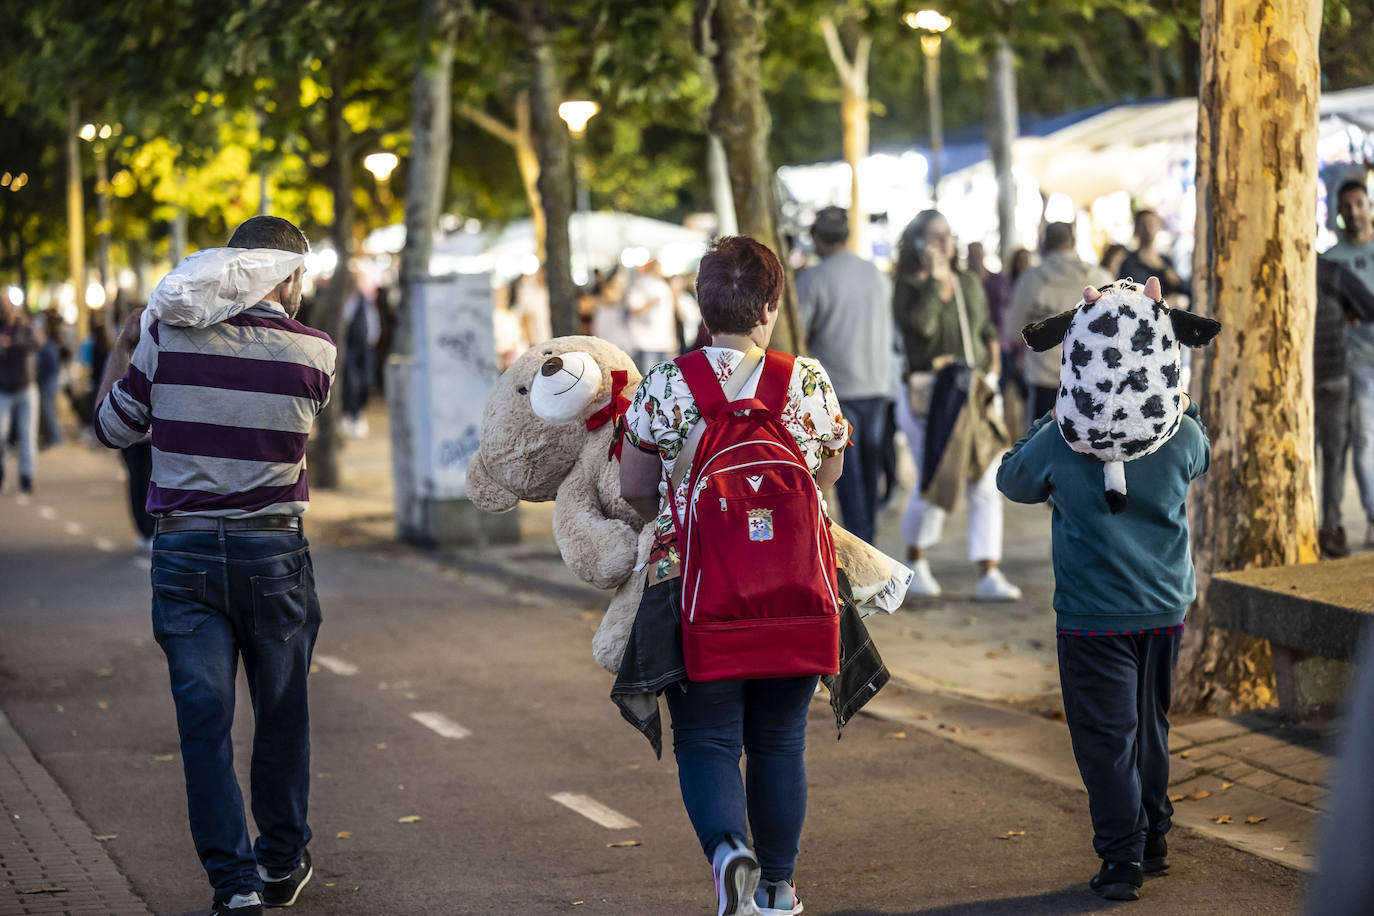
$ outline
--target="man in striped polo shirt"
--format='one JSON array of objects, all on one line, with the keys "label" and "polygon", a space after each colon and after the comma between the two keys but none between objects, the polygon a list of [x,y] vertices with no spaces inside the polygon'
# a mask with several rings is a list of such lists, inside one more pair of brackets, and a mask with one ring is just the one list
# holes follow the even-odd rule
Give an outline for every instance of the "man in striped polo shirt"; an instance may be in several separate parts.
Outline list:
[{"label": "man in striped polo shirt", "polygon": [[[315,417],[328,400],[337,350],[328,336],[294,320],[301,298],[303,268],[297,268],[257,304],[219,324],[197,329],[153,322],[142,335],[138,311],[126,323],[105,368],[94,425],[98,438],[110,448],[126,447],[152,430],[153,463],[147,510],[158,518],[151,568],[153,632],[168,661],[180,736],[192,837],[214,890],[214,914],[260,914],[263,906],[290,906],[312,873],[308,850],[309,731],[307,676],[321,615],[301,517],[308,505],[304,450]],[[241,655],[255,714],[251,772],[252,811],[260,836],[251,847],[232,757],[236,667]],[[309,246],[299,229],[283,219],[263,216],[251,218],[235,230],[228,247],[276,249],[304,254]]]}]

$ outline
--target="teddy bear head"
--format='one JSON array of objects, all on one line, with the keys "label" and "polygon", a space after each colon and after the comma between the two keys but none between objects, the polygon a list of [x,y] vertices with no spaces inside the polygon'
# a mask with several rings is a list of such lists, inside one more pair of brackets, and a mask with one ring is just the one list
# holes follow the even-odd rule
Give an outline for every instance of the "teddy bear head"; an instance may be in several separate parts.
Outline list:
[{"label": "teddy bear head", "polygon": [[553,500],[560,485],[579,458],[589,437],[605,433],[612,420],[600,425],[596,418],[619,394],[632,392],[642,378],[628,355],[610,343],[595,337],[571,336],[554,339],[528,349],[497,379],[484,411],[479,451],[468,470],[468,497],[485,512],[510,511],[520,500],[545,501]]}]

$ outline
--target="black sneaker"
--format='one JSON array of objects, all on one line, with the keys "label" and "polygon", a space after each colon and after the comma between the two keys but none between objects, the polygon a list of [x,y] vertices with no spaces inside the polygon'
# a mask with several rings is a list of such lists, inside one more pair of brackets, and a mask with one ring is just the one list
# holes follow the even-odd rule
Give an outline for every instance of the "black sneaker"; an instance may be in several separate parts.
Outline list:
[{"label": "black sneaker", "polygon": [[286,876],[278,878],[264,877],[263,881],[264,887],[262,894],[265,907],[290,907],[295,903],[301,890],[309,881],[313,875],[312,861],[309,852],[305,850],[296,869]]},{"label": "black sneaker", "polygon": [[1139,900],[1139,888],[1143,883],[1143,874],[1141,862],[1104,862],[1099,872],[1090,882],[1091,889],[1100,896],[1109,900]]},{"label": "black sneaker", "polygon": [[1147,834],[1142,865],[1143,873],[1148,875],[1161,873],[1167,870],[1170,864],[1167,857],[1167,842],[1164,834]]},{"label": "black sneaker", "polygon": [[212,905],[211,916],[263,916],[263,907],[260,903],[256,903],[238,907],[230,908],[229,901],[217,901]]},{"label": "black sneaker", "polygon": [[33,484],[31,476],[21,474],[19,477],[19,489],[21,493],[30,494],[33,492]]}]

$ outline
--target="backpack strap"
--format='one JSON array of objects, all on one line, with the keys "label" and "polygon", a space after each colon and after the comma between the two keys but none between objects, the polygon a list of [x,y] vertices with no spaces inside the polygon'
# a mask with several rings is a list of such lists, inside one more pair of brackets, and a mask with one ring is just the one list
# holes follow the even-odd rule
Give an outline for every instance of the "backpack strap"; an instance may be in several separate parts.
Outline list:
[{"label": "backpack strap", "polygon": [[755,397],[764,404],[774,418],[779,417],[786,403],[795,363],[795,357],[783,352],[769,350]]},{"label": "backpack strap", "polygon": [[682,373],[689,390],[702,417],[708,420],[714,418],[727,403],[727,398],[704,351],[696,350],[678,357],[674,361]]}]

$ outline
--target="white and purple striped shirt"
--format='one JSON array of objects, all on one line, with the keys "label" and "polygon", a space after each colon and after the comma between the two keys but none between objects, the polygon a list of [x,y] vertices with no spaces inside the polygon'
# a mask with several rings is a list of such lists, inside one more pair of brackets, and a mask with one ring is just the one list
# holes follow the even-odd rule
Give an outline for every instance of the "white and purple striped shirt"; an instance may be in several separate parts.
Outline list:
[{"label": "white and purple striped shirt", "polygon": [[316,416],[327,402],[335,369],[336,349],[328,335],[291,319],[277,302],[264,301],[222,323],[205,328],[177,327],[154,322],[135,348],[128,372],[116,384],[96,412],[94,429],[101,442],[111,448],[124,448],[144,438],[151,425],[152,477],[146,511],[155,516],[187,515],[238,518],[272,515],[300,516],[309,504],[305,459],[306,443]]}]

